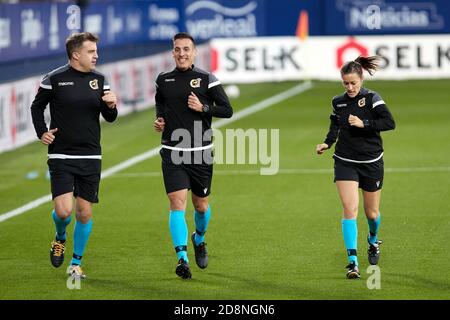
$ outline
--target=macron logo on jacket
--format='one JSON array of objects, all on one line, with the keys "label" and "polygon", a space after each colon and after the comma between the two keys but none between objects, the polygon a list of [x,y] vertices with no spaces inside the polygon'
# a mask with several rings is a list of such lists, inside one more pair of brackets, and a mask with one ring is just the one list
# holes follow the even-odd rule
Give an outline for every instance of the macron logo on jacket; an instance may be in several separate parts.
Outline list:
[{"label": "macron logo on jacket", "polygon": [[74,82],[70,81],[66,82],[58,82],[58,86],[73,86],[74,84]]}]

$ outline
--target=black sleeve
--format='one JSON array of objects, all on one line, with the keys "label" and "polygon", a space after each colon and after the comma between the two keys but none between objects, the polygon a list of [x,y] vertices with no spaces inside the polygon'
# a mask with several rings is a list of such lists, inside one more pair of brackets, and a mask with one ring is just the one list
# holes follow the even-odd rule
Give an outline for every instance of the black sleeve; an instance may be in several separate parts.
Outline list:
[{"label": "black sleeve", "polygon": [[395,127],[395,122],[392,115],[384,102],[381,97],[377,94],[373,95],[372,108],[373,119],[369,120],[367,119],[363,119],[364,129],[369,130],[384,131],[393,130]]},{"label": "black sleeve", "polygon": [[100,110],[103,117],[107,122],[113,122],[117,118],[118,114],[117,108],[109,108],[105,102],[103,100],[102,103],[101,110]]},{"label": "black sleeve", "polygon": [[51,99],[51,90],[45,89],[40,86],[33,102],[31,106],[31,112],[33,124],[38,138],[40,139],[44,133],[48,131],[44,118],[44,112],[47,106]]},{"label": "black sleeve", "polygon": [[164,118],[164,100],[163,96],[160,91],[159,87],[158,82],[159,77],[158,77],[155,84],[156,88],[155,100],[156,118],[160,117]]},{"label": "black sleeve", "polygon": [[336,141],[338,137],[340,127],[339,124],[339,120],[337,115],[335,111],[334,102],[334,97],[331,104],[332,106],[332,112],[329,118],[330,118],[330,124],[329,131],[324,142],[325,143],[331,148],[331,147]]},{"label": "black sleeve", "polygon": [[233,110],[231,106],[228,98],[221,84],[214,86],[208,90],[209,95],[214,102],[214,105],[210,106],[209,107],[208,115],[209,114],[214,117],[223,118],[229,118],[233,115]]},{"label": "black sleeve", "polygon": [[336,141],[338,137],[339,131],[339,124],[337,114],[336,116],[333,112],[330,116],[330,120],[331,120],[330,124],[329,131],[324,142],[325,143],[331,148],[331,147]]}]

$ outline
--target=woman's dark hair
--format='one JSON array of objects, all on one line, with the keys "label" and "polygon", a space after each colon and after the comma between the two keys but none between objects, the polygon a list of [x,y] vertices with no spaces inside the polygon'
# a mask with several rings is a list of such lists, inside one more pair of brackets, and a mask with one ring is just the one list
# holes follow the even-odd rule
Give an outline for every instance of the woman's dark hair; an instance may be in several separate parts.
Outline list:
[{"label": "woman's dark hair", "polygon": [[66,51],[69,59],[73,58],[72,57],[72,53],[76,51],[77,49],[81,48],[83,44],[85,41],[89,41],[97,43],[99,39],[95,34],[88,32],[84,32],[82,33],[75,33],[70,36],[66,39]]},{"label": "woman's dark hair", "polygon": [[366,57],[360,56],[353,61],[348,61],[342,66],[340,71],[342,75],[353,73],[357,73],[362,79],[363,73],[363,69],[367,71],[371,76],[377,70],[379,69],[379,64],[380,56],[370,56]]}]

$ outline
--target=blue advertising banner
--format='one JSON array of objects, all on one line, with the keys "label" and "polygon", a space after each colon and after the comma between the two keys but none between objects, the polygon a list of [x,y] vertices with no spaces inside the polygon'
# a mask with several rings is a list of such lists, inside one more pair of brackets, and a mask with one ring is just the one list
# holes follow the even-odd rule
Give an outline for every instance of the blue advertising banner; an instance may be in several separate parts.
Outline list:
[{"label": "blue advertising banner", "polygon": [[201,0],[197,1],[187,0],[155,0],[125,1],[104,0],[100,1],[90,1],[86,7],[80,8],[72,2],[54,3],[50,2],[36,3],[0,4],[0,63],[23,59],[63,54],[65,50],[65,40],[71,33],[83,31],[93,32],[100,36],[99,48],[130,44],[147,43],[170,40],[175,33],[182,31],[190,32],[199,42],[204,41],[217,37],[252,37],[266,34],[266,27],[264,21],[266,0]]},{"label": "blue advertising banner", "polygon": [[90,5],[84,10],[83,19],[83,30],[98,34],[103,40],[102,45],[119,45],[133,43],[140,43],[158,40],[170,40],[176,32],[182,29],[182,19],[181,21],[182,9],[181,2],[176,0],[152,1],[111,1],[95,2]]},{"label": "blue advertising banner", "polygon": [[50,1],[32,2],[22,2],[15,4],[0,4],[0,64],[27,59],[62,55],[65,51],[65,39],[73,32],[88,31],[98,34],[100,38],[99,48],[129,45],[161,43],[169,41],[176,32],[185,31],[190,33],[200,42],[215,38],[223,38],[292,35],[298,35],[300,31],[312,35],[361,35],[394,34],[450,34],[450,1],[446,0],[427,1],[423,0],[295,0],[142,0],[138,1],[126,0],[91,0],[82,8],[75,5],[75,1],[55,2]]},{"label": "blue advertising banner", "polygon": [[245,0],[208,0],[200,1],[184,0],[185,10],[185,20],[186,30],[195,38],[201,40],[205,40],[213,38],[230,37],[250,37],[261,36],[265,34],[265,26],[263,17],[265,13],[265,1]]},{"label": "blue advertising banner", "polygon": [[436,0],[432,1],[418,0],[338,0],[334,1],[324,1],[325,8],[324,31],[324,35],[358,35],[381,34],[427,34],[450,33],[450,1],[446,0]]},{"label": "blue advertising banner", "polygon": [[51,55],[57,53],[64,52],[64,41],[71,31],[66,27],[66,23],[70,18],[70,14],[66,16],[67,4],[44,4],[27,3],[19,5],[4,5],[0,6],[0,62],[1,62],[45,55]]},{"label": "blue advertising banner", "polygon": [[175,0],[166,0],[162,1],[100,1],[94,2],[82,9],[70,2],[58,3],[39,3],[0,4],[0,63],[16,60],[61,54],[65,53],[65,40],[71,33],[85,31],[96,33],[100,36],[99,48],[129,44],[147,43],[153,41],[170,40],[175,33],[185,29],[182,19],[183,2]]},{"label": "blue advertising banner", "polygon": [[183,20],[183,11],[181,0],[168,0],[166,1],[153,1],[149,4],[143,4],[145,12],[147,15],[148,26],[146,28],[145,32],[149,40],[154,41],[166,41],[172,39],[173,35],[178,32],[185,31]]}]

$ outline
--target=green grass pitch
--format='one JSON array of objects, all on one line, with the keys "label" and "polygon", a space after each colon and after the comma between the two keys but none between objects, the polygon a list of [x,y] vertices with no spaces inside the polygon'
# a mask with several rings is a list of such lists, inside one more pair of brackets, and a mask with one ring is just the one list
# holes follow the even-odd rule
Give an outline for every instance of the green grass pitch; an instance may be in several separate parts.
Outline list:
[{"label": "green grass pitch", "polygon": [[[381,289],[368,289],[366,281],[369,277],[365,238],[368,230],[361,203],[358,221],[359,231],[358,249],[362,279],[349,281],[345,276],[346,255],[341,232],[341,207],[332,178],[333,162],[330,151],[320,157],[315,154],[315,144],[322,142],[328,129],[331,97],[344,91],[338,82],[315,82],[312,89],[221,128],[280,129],[280,171],[277,175],[263,176],[257,174],[258,165],[216,165],[211,197],[212,217],[207,236],[210,264],[206,270],[200,270],[195,264],[192,245],[188,244],[193,280],[184,281],[175,276],[176,257],[171,244],[168,223],[168,204],[161,177],[159,156],[151,158],[103,180],[100,187],[100,204],[94,206],[93,231],[83,259],[83,267],[89,279],[82,282],[80,290],[68,290],[65,272],[72,253],[73,221],[68,229],[68,245],[65,264],[57,270],[49,262],[49,246],[55,231],[51,217],[51,202],[0,223],[0,299],[338,299],[450,299],[450,203],[449,199],[450,173],[449,145],[450,135],[450,80],[420,81],[367,81],[366,86],[379,92],[388,105],[397,123],[396,130],[382,134],[385,148],[385,179],[381,203],[382,222],[379,237],[384,240],[380,262]],[[46,161],[46,148],[37,142],[14,151],[0,154],[0,214],[10,211],[50,192],[49,181],[45,179]],[[154,109],[120,118],[113,124],[102,123],[103,170],[159,145],[159,135],[153,132]],[[295,82],[240,85],[241,97],[231,101],[236,111],[295,86]],[[193,230],[193,208],[190,203],[186,212],[190,234]],[[25,174],[34,170],[40,173],[38,179],[26,180]]]}]

